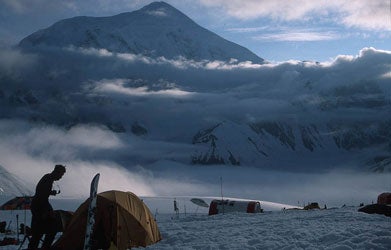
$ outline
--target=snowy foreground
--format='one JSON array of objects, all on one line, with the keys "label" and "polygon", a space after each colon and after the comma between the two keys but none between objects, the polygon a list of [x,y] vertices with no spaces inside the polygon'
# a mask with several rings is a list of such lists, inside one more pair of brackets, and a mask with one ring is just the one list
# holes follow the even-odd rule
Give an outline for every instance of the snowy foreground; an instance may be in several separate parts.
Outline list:
[{"label": "snowy foreground", "polygon": [[[391,218],[381,215],[373,215],[357,212],[358,207],[349,207],[307,211],[301,210],[277,210],[273,209],[261,214],[253,214],[239,213],[208,216],[206,208],[197,208],[187,203],[186,215],[183,208],[178,216],[172,213],[160,212],[159,208],[155,206],[156,202],[146,202],[155,216],[163,238],[160,242],[145,249],[391,249]],[[24,222],[24,211],[0,211],[1,220],[13,221],[10,228],[16,230],[15,216],[19,213],[19,223]],[[0,247],[5,250],[18,249],[17,245]],[[16,233],[8,235],[0,234],[0,238],[9,237],[17,237]],[[26,221],[30,221],[30,211],[26,212]],[[56,201],[55,205],[63,207],[65,203]],[[167,200],[167,206],[173,200]],[[21,241],[24,235],[19,235]],[[68,206],[74,208],[75,204]]]},{"label": "snowy foreground", "polygon": [[177,219],[171,219],[170,216],[158,218],[158,223],[164,239],[158,244],[148,247],[148,249],[391,249],[391,218],[380,215],[370,215],[357,212],[357,208],[342,208],[338,209],[311,211],[290,211],[268,212],[261,214],[249,214],[241,213],[210,216],[202,215],[181,216]]}]

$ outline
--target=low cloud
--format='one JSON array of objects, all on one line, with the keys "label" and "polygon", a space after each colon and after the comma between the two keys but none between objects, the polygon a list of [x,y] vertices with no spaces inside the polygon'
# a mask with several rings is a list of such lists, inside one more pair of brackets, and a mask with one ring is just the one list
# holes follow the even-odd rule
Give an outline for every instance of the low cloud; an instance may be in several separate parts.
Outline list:
[{"label": "low cloud", "polygon": [[271,29],[270,28],[269,26],[264,26],[262,27],[251,27],[235,28],[230,28],[226,30],[228,31],[238,33],[250,33],[262,31],[267,30]]},{"label": "low cloud", "polygon": [[217,61],[202,60],[198,61],[188,59],[183,57],[179,57],[174,59],[168,59],[164,57],[153,58],[142,55],[137,54],[125,53],[114,53],[109,51],[105,49],[85,48],[80,48],[70,47],[65,50],[77,53],[79,53],[90,56],[96,56],[104,58],[106,57],[110,58],[123,60],[124,62],[135,63],[141,63],[151,65],[166,65],[171,66],[175,68],[182,69],[194,68],[196,69],[219,70],[247,69],[259,68],[262,65],[258,64],[255,64],[250,61],[239,61],[233,57],[229,62],[215,60]]},{"label": "low cloud", "polygon": [[150,96],[185,97],[191,95],[191,92],[187,92],[182,90],[175,87],[170,87],[165,89],[157,90],[153,90],[146,86],[136,87],[127,87],[129,80],[125,79],[115,79],[111,80],[104,80],[96,82],[89,87],[94,93],[103,94],[116,94],[134,96]]},{"label": "low cloud", "polygon": [[[137,165],[130,161],[122,165],[112,161],[115,157],[104,161],[94,159],[94,154],[88,159],[75,155],[71,157],[59,152],[56,158],[50,153],[36,153],[40,151],[48,151],[44,145],[53,143],[47,134],[60,135],[57,140],[58,144],[67,145],[61,150],[74,151],[85,151],[86,140],[90,144],[94,143],[99,147],[100,140],[96,138],[96,131],[91,133],[87,130],[83,132],[87,137],[80,143],[74,141],[70,143],[67,138],[73,138],[73,131],[67,131],[51,126],[33,126],[24,122],[8,120],[0,120],[1,129],[0,134],[3,139],[0,143],[0,164],[9,172],[15,175],[29,187],[32,193],[37,182],[45,174],[50,172],[58,162],[67,165],[67,171],[62,179],[54,183],[53,189],[62,190],[58,198],[71,198],[84,199],[88,197],[90,181],[96,173],[100,173],[99,192],[110,190],[130,191],[140,196],[153,197],[205,197],[220,197],[223,190],[224,197],[232,197],[246,199],[254,199],[301,206],[311,202],[318,202],[322,206],[326,204],[329,208],[334,206],[339,207],[343,205],[357,205],[362,202],[368,204],[375,200],[378,194],[388,189],[390,174],[379,174],[348,172],[311,173],[298,173],[262,170],[252,167],[210,166],[188,165],[170,161],[157,161],[153,164]],[[24,140],[32,140],[34,136],[41,140],[41,144],[35,144],[36,152],[31,149]],[[119,139],[129,147],[136,146],[134,140],[128,140],[124,134]],[[12,134],[8,136],[4,129],[9,129]],[[165,146],[161,144],[158,150],[163,151]],[[101,129],[100,133],[106,134],[110,132]],[[111,147],[116,151],[116,143]],[[108,137],[120,137],[114,134]],[[110,154],[110,148],[105,151]]]},{"label": "low cloud", "polygon": [[[66,164],[67,172],[63,179],[54,185],[55,190],[61,187],[62,197],[74,198],[87,197],[89,190],[89,184],[93,176],[97,173],[101,173],[100,190],[107,190],[116,189],[135,192],[140,195],[153,195],[154,191],[148,184],[148,179],[145,173],[132,172],[117,164],[113,155],[113,151],[122,152],[121,147],[128,147],[132,145],[123,145],[124,141],[111,131],[94,126],[80,126],[67,130],[49,125],[33,126],[23,121],[9,120],[0,120],[0,135],[2,139],[0,143],[0,164],[9,172],[16,176],[28,186],[33,194],[37,182],[43,175],[52,171],[55,164]],[[107,159],[99,155],[103,152],[108,155]],[[131,168],[134,166],[126,166]]]},{"label": "low cloud", "polygon": [[160,17],[164,17],[168,15],[167,14],[164,10],[163,8],[162,10],[152,11],[146,12],[150,15],[156,16]]},{"label": "low cloud", "polygon": [[2,120],[0,130],[3,140],[8,142],[3,144],[4,148],[22,149],[26,152],[29,152],[34,155],[42,155],[48,158],[55,159],[67,159],[78,153],[76,149],[81,150],[85,149],[92,150],[117,149],[121,148],[123,146],[121,140],[107,130],[104,130],[97,126],[89,126],[79,125],[67,130],[49,126],[41,126],[33,127],[21,121],[19,122],[15,122],[11,120]]},{"label": "low cloud", "polygon": [[301,206],[307,205],[310,202],[318,202],[323,207],[326,203],[328,207],[339,207],[343,205],[358,205],[362,202],[366,204],[376,201],[377,195],[383,192],[387,187],[390,174],[378,174],[347,172],[311,173],[294,173],[274,171],[267,171],[255,168],[242,167],[234,168],[231,166],[188,166],[170,162],[160,162],[155,164],[152,168],[155,178],[151,185],[158,189],[157,195],[162,196],[181,197],[179,196],[221,197],[221,190],[225,197],[233,197],[245,199],[254,199]]},{"label": "low cloud", "polygon": [[38,59],[37,55],[23,53],[18,50],[13,49],[9,48],[0,48],[0,75],[13,79],[17,79],[27,71],[31,70],[35,66]]},{"label": "low cloud", "polygon": [[[123,121],[122,124],[131,123],[123,118],[122,112],[128,112],[136,119],[167,123],[162,117],[174,119],[178,115],[185,117],[194,116],[200,122],[212,118],[231,119],[240,122],[251,117],[262,117],[270,119],[301,114],[306,115],[299,109],[303,106],[315,112],[319,107],[336,88],[342,86],[353,86],[365,82],[378,87],[386,93],[391,87],[385,82],[390,71],[391,52],[364,47],[357,55],[341,55],[328,62],[315,62],[291,61],[261,65],[233,60],[229,62],[213,61],[195,61],[182,58],[175,60],[157,59],[131,54],[116,54],[106,50],[73,48],[66,50],[68,54],[62,54],[61,63],[53,64],[52,60],[61,54],[51,54],[45,59],[37,62],[45,66],[48,72],[41,72],[25,74],[26,88],[32,88],[29,79],[36,79],[40,89],[47,85],[50,89],[54,85],[45,78],[38,78],[47,75],[58,83],[55,87],[70,91],[83,91],[91,100],[85,104],[77,97],[73,102],[83,106],[83,110],[89,110],[95,102],[101,103],[101,116],[116,120]],[[70,81],[68,77],[74,77],[71,72],[80,72],[75,61],[83,64],[83,74],[75,74],[76,78]],[[144,114],[152,113],[158,107],[165,111],[147,119]],[[24,54],[19,54],[19,58],[24,59]],[[362,112],[361,108],[352,114]],[[63,72],[60,74],[53,74],[53,72]],[[18,62],[23,64],[23,59]],[[2,67],[13,69],[14,67]]]},{"label": "low cloud", "polygon": [[274,33],[264,34],[253,37],[253,39],[263,41],[284,41],[302,42],[319,41],[336,40],[340,38],[341,38],[340,34],[333,32],[323,32],[301,31],[289,31],[291,32],[281,33]]},{"label": "low cloud", "polygon": [[263,26],[264,27],[241,28],[230,28],[226,30],[234,33],[254,33],[252,39],[259,41],[266,41],[299,42],[322,41],[337,40],[343,38],[343,35],[336,31],[331,30],[315,29],[297,29],[285,27],[281,27]]}]

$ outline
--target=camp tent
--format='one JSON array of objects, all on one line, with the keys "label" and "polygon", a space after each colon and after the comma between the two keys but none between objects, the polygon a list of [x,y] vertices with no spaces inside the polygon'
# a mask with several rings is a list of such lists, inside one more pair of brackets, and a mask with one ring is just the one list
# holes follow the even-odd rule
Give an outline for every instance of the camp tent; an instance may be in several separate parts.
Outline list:
[{"label": "camp tent", "polygon": [[[135,247],[151,245],[161,240],[161,235],[153,216],[147,206],[134,193],[118,191],[113,190],[97,194],[97,206],[93,236],[94,247],[106,249],[113,243],[119,250]],[[75,212],[64,233],[53,246],[54,249],[83,249],[89,201],[88,198]]]},{"label": "camp tent", "polygon": [[386,193],[382,193],[378,196],[377,203],[380,204],[385,204],[383,205],[391,204],[391,193],[389,192],[384,192]]},{"label": "camp tent", "polygon": [[371,214],[381,214],[391,217],[391,193],[387,192],[379,194],[378,197],[377,202],[378,203],[374,204],[367,205],[358,209],[359,212],[363,212]]}]

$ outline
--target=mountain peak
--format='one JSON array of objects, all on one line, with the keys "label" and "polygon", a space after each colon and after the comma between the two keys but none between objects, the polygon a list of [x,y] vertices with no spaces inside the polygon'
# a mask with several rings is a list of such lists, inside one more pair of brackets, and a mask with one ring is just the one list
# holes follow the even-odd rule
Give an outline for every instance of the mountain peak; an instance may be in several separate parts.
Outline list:
[{"label": "mountain peak", "polygon": [[140,9],[142,11],[149,11],[166,10],[177,10],[174,7],[167,3],[163,1],[157,1],[149,4]]},{"label": "mountain peak", "polygon": [[164,17],[172,15],[174,13],[180,13],[179,11],[172,6],[164,2],[152,2],[152,3],[140,9],[139,12],[145,13],[149,15],[160,17]]},{"label": "mountain peak", "polygon": [[104,49],[112,52],[137,54],[154,58],[161,57],[172,59],[183,57],[191,60],[230,61],[234,58],[238,61],[251,61],[255,63],[263,63],[263,59],[241,46],[224,39],[216,34],[200,26],[180,11],[165,2],[154,2],[138,10],[109,17],[76,17],[59,21],[46,29],[38,31],[23,39],[19,44],[20,48],[30,49],[50,47],[61,48],[72,46],[74,47]]},{"label": "mountain peak", "polygon": [[139,12],[147,15],[151,17],[160,18],[170,18],[175,19],[174,22],[193,22],[192,20],[180,11],[171,5],[165,2],[161,1],[159,2],[153,2],[148,5],[147,5],[135,12]]}]

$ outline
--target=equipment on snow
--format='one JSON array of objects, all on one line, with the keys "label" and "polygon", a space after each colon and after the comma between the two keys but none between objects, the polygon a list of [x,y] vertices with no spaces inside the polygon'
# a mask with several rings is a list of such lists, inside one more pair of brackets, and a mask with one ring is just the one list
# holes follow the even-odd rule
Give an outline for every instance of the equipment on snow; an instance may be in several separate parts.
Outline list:
[{"label": "equipment on snow", "polygon": [[235,212],[254,213],[262,213],[264,209],[262,209],[259,201],[252,201],[230,200],[216,200],[216,199],[211,201],[209,208],[209,215],[214,215],[214,214]]},{"label": "equipment on snow", "polygon": [[209,206],[205,201],[199,198],[192,198],[190,201],[195,204],[202,207],[208,208]]}]

